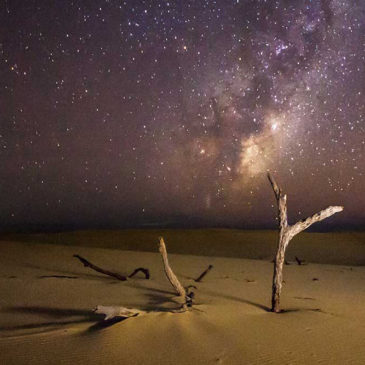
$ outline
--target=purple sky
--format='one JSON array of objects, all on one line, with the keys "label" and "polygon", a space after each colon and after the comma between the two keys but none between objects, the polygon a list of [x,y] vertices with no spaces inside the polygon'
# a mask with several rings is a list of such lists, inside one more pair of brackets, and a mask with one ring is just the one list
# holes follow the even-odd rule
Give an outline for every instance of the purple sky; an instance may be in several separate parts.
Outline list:
[{"label": "purple sky", "polygon": [[325,227],[361,227],[365,220],[365,109],[365,2],[326,0],[318,1],[188,1],[39,1],[7,0],[0,5],[0,164],[1,229],[23,229],[27,227],[118,227],[155,224],[260,227],[275,226],[276,203],[265,173],[270,170],[288,194],[289,217],[293,221],[314,213],[330,205],[345,205],[345,211],[320,224]]}]

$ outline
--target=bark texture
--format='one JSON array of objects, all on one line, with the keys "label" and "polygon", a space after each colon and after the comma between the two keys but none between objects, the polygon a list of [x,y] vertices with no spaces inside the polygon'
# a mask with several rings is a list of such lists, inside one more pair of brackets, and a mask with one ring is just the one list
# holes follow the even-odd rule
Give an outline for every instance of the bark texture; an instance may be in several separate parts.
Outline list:
[{"label": "bark texture", "polygon": [[285,260],[285,252],[291,239],[296,235],[315,223],[323,220],[338,212],[343,210],[343,206],[331,206],[291,226],[288,224],[287,211],[287,198],[272,176],[268,173],[268,178],[273,189],[278,206],[279,230],[279,238],[276,255],[274,263],[274,269],[272,291],[272,305],[271,310],[276,313],[280,312],[280,297],[282,288],[283,276],[283,267]]}]

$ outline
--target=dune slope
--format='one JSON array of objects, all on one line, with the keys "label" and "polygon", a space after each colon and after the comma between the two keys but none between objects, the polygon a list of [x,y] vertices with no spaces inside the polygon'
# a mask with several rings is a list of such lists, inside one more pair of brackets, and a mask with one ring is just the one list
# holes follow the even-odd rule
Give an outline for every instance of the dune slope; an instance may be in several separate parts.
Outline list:
[{"label": "dune slope", "polygon": [[[0,240],[5,241],[44,243],[51,243],[60,245],[107,248],[126,250],[156,252],[156,238],[162,235],[169,244],[169,252],[173,253],[209,256],[228,257],[271,260],[274,256],[275,249],[277,244],[277,231],[269,230],[208,229],[127,229],[123,230],[72,231],[68,232],[29,234],[0,234]],[[359,231],[318,233],[305,231],[294,237],[287,251],[287,259],[294,260],[296,255],[310,262],[346,265],[365,265],[365,232]]]},{"label": "dune slope", "polygon": [[[282,306],[286,311],[279,314],[269,312],[272,270],[272,262],[243,259],[180,255],[170,255],[171,265],[184,285],[197,285],[195,304],[192,311],[179,314],[169,311],[178,307],[178,302],[164,274],[160,256],[156,253],[30,243],[2,242],[0,248],[0,364],[177,364],[189,363],[196,364],[300,364],[319,363],[342,364],[365,364],[365,268],[336,265],[312,264],[301,266],[294,264],[285,267]],[[151,269],[151,280],[144,280],[141,275],[123,283],[85,268],[71,256],[77,252],[100,266],[126,274],[140,265]],[[145,310],[147,314],[117,322],[105,323],[100,316],[91,311],[97,304],[125,306]],[[193,281],[211,263],[215,267],[200,284]]]}]

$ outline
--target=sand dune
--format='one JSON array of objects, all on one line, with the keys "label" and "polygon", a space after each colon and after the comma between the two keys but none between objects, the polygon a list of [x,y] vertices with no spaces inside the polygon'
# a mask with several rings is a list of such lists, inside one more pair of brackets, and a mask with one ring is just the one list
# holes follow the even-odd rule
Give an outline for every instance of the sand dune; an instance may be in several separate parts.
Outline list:
[{"label": "sand dune", "polygon": [[[285,267],[285,282],[282,303],[285,313],[274,314],[269,311],[271,288],[272,262],[256,260],[182,255],[170,255],[171,264],[184,285],[194,284],[193,279],[211,263],[215,267],[197,287],[193,310],[185,313],[171,313],[179,304],[164,274],[159,254],[155,253],[31,243],[0,242],[0,364],[180,364],[184,363],[199,364],[219,363],[224,364],[365,364],[365,268],[325,264],[291,265]],[[138,276],[123,283],[85,268],[71,256],[78,253],[107,268],[126,274],[138,266],[148,267],[153,275],[149,281]],[[118,305],[145,310],[147,314],[117,322],[106,323],[90,310],[98,304]]]},{"label": "sand dune", "polygon": [[[274,255],[277,242],[277,231],[267,230],[206,229],[129,229],[113,231],[80,231],[56,233],[28,234],[0,234],[0,240],[9,240],[40,243],[52,243],[65,245],[94,247],[126,250],[156,252],[156,238],[161,235],[166,238],[169,243],[169,252],[173,253],[197,255],[271,260]],[[351,232],[333,232],[327,233],[303,232],[292,240],[287,252],[287,259],[293,261],[298,256],[310,262],[331,264],[350,265],[365,265],[365,232],[355,231]]]}]

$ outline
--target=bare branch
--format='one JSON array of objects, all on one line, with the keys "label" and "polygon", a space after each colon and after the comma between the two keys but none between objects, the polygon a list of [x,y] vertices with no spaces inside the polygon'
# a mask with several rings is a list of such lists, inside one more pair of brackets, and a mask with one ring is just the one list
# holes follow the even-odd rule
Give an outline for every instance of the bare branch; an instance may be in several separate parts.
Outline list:
[{"label": "bare branch", "polygon": [[115,278],[121,281],[126,281],[127,279],[126,277],[120,274],[106,270],[103,269],[89,262],[89,261],[82,257],[78,255],[73,255],[73,256],[81,261],[85,267],[89,267],[94,270],[105,275],[107,275]]},{"label": "bare branch", "polygon": [[[76,258],[80,260],[85,267],[89,267],[94,270],[101,273],[115,278],[118,280],[122,281],[126,281],[127,277],[124,276],[120,274],[103,269],[93,264],[84,258],[79,255],[72,255]],[[150,278],[150,274],[148,269],[140,267],[140,268],[135,269],[127,278],[131,278],[137,274],[138,272],[142,272],[145,276],[145,280]]]},{"label": "bare branch", "polygon": [[293,237],[297,234],[306,229],[313,224],[317,222],[319,222],[329,217],[338,212],[340,212],[345,208],[341,206],[331,206],[321,211],[320,212],[313,215],[314,216],[309,217],[304,220],[298,222],[294,225],[290,227],[290,233],[291,237]]},{"label": "bare branch", "polygon": [[269,173],[267,175],[273,189],[277,202],[278,206],[278,210],[279,224],[282,228],[286,228],[288,226],[287,211],[287,207],[286,200],[287,198],[285,194],[283,194],[281,189],[277,184],[275,180],[272,175]]},{"label": "bare branch", "polygon": [[287,211],[287,197],[284,193],[284,195],[281,194],[279,199],[278,200],[278,205],[279,215],[278,213],[279,219],[279,226],[283,228],[281,229],[287,229],[288,224]]},{"label": "bare branch", "polygon": [[159,239],[159,250],[162,256],[164,266],[165,274],[179,296],[186,298],[186,292],[184,288],[181,284],[176,276],[170,267],[167,255],[166,246],[163,238],[161,236]]},{"label": "bare branch", "polygon": [[129,276],[128,274],[128,278],[132,278],[134,276],[139,272],[142,272],[147,280],[150,279],[150,273],[148,269],[144,268],[140,267],[142,268],[136,268]]},{"label": "bare branch", "polygon": [[209,265],[207,269],[203,272],[201,274],[197,279],[194,279],[195,282],[200,282],[209,272],[213,267],[213,265]]},{"label": "bare branch", "polygon": [[278,201],[281,194],[281,189],[280,189],[272,175],[269,172],[267,175],[273,189],[276,198]]}]

